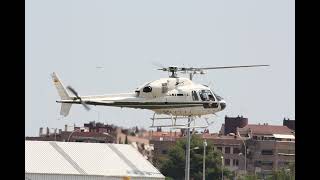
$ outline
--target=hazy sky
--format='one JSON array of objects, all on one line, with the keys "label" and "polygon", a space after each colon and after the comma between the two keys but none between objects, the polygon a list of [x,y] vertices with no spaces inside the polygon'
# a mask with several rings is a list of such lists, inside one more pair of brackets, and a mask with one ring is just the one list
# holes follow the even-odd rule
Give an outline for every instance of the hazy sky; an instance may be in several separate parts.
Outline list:
[{"label": "hazy sky", "polygon": [[[109,93],[130,92],[143,83],[163,77],[167,77],[167,73],[155,70],[154,62],[165,65],[186,65],[195,67],[258,64],[270,64],[270,67],[239,69],[211,70],[204,76],[195,76],[194,81],[202,83],[211,83],[214,90],[226,100],[228,106],[224,111],[219,113],[210,129],[217,132],[224,121],[224,115],[233,116],[242,115],[249,118],[249,123],[258,123],[281,124],[284,117],[295,119],[295,44],[294,0],[274,0],[262,1],[252,0],[188,1],[184,0],[178,1],[160,1],[140,0],[130,1],[102,0],[26,0],[26,111],[25,128],[27,136],[37,136],[40,127],[59,128],[64,128],[64,124],[74,124],[79,125],[94,120],[125,127],[134,126],[147,127],[151,125],[152,111],[134,109],[92,106],[92,110],[88,112],[80,105],[73,105],[68,117],[60,119],[60,105],[54,101],[60,98],[51,80],[50,73],[57,72],[65,86],[70,85],[76,89],[80,95],[104,94]],[[104,69],[96,69],[101,65]]]}]

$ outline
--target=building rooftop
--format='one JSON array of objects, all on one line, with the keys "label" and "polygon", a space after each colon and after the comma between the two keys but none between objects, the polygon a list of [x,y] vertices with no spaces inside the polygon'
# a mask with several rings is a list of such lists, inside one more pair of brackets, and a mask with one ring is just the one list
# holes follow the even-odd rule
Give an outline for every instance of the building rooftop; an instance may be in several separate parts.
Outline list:
[{"label": "building rooftop", "polygon": [[146,137],[148,136],[159,137],[175,137],[175,136],[177,137],[182,135],[182,133],[180,132],[170,132],[164,131],[160,132],[154,131],[150,131],[146,132],[142,135]]},{"label": "building rooftop", "polygon": [[118,144],[94,143],[65,142],[45,141],[25,141],[25,172],[28,173],[57,174],[89,175],[102,176],[127,176],[136,177],[159,178],[164,178],[164,176],[148,161],[134,148],[130,145]]},{"label": "building rooftop", "polygon": [[274,125],[270,125],[266,124],[258,125],[249,124],[242,128],[238,128],[239,131],[246,131],[251,130],[252,134],[268,135],[277,134],[284,134],[291,135],[293,131],[286,126]]},{"label": "building rooftop", "polygon": [[[72,137],[78,136],[79,137],[109,137],[112,135],[105,134],[98,132],[73,132],[72,135]],[[61,133],[71,134],[71,132],[63,132]]]},{"label": "building rooftop", "polygon": [[202,138],[204,139],[213,140],[211,141],[215,144],[224,144],[235,145],[239,145],[242,141],[239,137],[230,135],[221,135],[214,133],[210,134],[202,134]]}]

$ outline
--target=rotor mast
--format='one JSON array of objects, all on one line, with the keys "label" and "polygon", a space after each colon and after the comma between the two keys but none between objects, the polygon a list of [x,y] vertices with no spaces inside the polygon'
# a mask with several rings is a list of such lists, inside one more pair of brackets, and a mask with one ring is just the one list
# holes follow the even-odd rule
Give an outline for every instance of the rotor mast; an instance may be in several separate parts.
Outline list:
[{"label": "rotor mast", "polygon": [[178,76],[177,75],[178,67],[170,67],[169,66],[168,71],[171,72],[171,75],[168,77],[173,78],[177,78]]}]

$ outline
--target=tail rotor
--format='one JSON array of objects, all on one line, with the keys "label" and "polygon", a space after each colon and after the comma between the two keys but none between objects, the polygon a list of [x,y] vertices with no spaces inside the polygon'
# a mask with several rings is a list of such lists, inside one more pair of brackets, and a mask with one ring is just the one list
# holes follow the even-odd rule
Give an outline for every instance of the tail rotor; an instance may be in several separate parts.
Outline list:
[{"label": "tail rotor", "polygon": [[91,110],[90,109],[90,108],[81,98],[78,94],[71,86],[67,86],[67,88],[72,94],[76,96],[74,99],[75,100],[79,99],[80,102],[87,111]]}]

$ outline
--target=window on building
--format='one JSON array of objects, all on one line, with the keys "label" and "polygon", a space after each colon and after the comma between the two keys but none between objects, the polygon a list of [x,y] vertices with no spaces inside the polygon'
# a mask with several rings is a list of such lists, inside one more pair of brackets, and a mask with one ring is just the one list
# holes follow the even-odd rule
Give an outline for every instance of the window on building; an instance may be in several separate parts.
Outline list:
[{"label": "window on building", "polygon": [[262,150],[261,153],[263,155],[273,155],[273,150]]},{"label": "window on building", "polygon": [[222,152],[222,147],[217,147],[217,151],[218,150]]},{"label": "window on building", "polygon": [[261,167],[261,161],[255,161],[254,164],[255,167]]},{"label": "window on building", "polygon": [[238,159],[234,159],[233,162],[234,167],[235,166],[239,166],[239,160]]},{"label": "window on building", "polygon": [[266,166],[273,166],[273,162],[271,161],[261,161],[261,165]]},{"label": "window on building", "polygon": [[275,140],[275,138],[273,137],[265,136],[261,138],[266,141]]},{"label": "window on building", "polygon": [[225,147],[225,154],[230,154],[230,147]]},{"label": "window on building", "polygon": [[239,154],[240,153],[240,149],[235,147],[234,149],[233,147],[233,154]]},{"label": "window on building", "polygon": [[257,140],[258,139],[257,136],[253,136],[253,140]]},{"label": "window on building", "polygon": [[162,154],[167,154],[167,150],[162,150]]},{"label": "window on building", "polygon": [[257,140],[261,140],[263,139],[259,136],[257,136]]},{"label": "window on building", "polygon": [[237,159],[233,159],[232,161],[232,165],[235,166],[239,166],[239,160]]},{"label": "window on building", "polygon": [[230,166],[230,159],[225,159],[225,164],[224,162],[225,166]]}]

